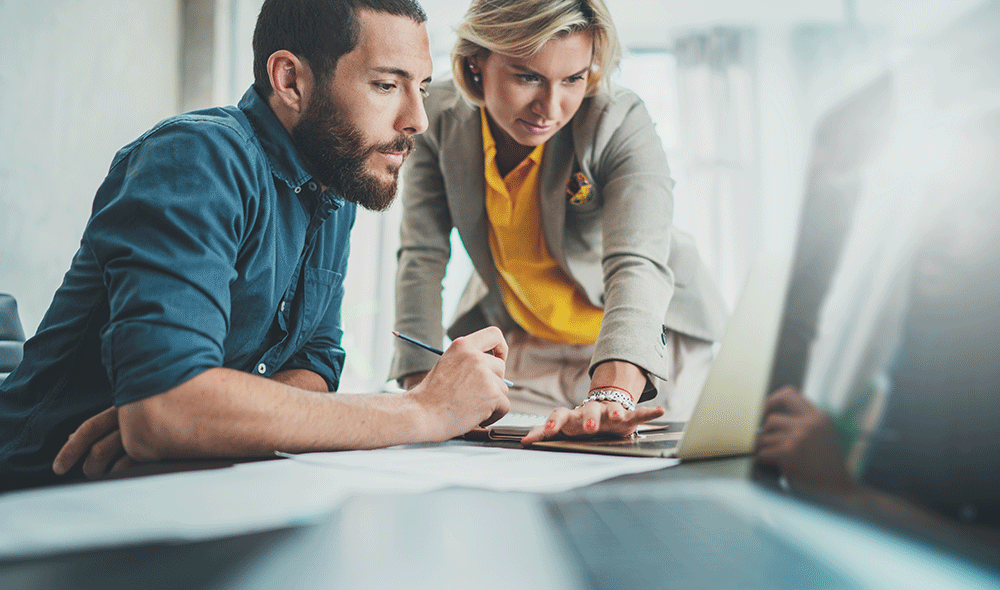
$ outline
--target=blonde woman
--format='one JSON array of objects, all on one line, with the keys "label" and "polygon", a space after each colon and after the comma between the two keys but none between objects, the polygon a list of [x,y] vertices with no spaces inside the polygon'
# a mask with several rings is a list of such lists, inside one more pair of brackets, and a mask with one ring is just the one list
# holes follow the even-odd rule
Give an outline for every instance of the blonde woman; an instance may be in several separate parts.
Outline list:
[{"label": "blonde woman", "polygon": [[[630,435],[641,422],[664,416],[683,421],[690,415],[727,313],[689,237],[672,227],[672,184],[662,146],[642,101],[634,94],[607,82],[622,52],[604,0],[475,0],[457,30],[459,38],[452,55],[454,79],[432,84],[425,104],[429,123],[404,171],[402,202],[404,207],[396,284],[396,330],[426,342],[443,342],[441,284],[450,255],[450,231],[456,227],[476,271],[466,288],[448,334],[452,339],[491,324],[502,328],[510,348],[506,369],[512,412],[550,414],[545,426],[530,433],[525,442],[558,435],[582,436],[602,432]],[[409,389],[421,381],[438,357],[399,341],[390,375]]]}]

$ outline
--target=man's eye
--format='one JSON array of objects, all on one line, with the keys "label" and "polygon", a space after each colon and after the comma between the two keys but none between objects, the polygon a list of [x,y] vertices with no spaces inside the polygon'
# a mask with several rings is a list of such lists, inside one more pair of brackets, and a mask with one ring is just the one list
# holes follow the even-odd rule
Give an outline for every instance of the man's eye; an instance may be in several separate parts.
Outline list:
[{"label": "man's eye", "polygon": [[529,74],[518,74],[517,76],[521,81],[529,83],[533,83],[538,81],[538,76]]},{"label": "man's eye", "polygon": [[379,90],[383,92],[391,92],[395,88],[395,84],[389,83],[375,83],[374,86]]}]

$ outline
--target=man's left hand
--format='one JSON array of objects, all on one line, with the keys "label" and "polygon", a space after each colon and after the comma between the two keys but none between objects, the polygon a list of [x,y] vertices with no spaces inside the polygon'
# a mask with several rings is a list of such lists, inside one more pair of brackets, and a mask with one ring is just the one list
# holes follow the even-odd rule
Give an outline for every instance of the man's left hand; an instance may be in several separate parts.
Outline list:
[{"label": "man's left hand", "polygon": [[83,474],[90,479],[97,478],[108,473],[113,473],[126,469],[136,463],[125,452],[119,427],[117,407],[111,407],[85,421],[69,438],[57,455],[52,466],[54,472],[58,475],[64,475],[82,458],[86,456],[83,465]]}]

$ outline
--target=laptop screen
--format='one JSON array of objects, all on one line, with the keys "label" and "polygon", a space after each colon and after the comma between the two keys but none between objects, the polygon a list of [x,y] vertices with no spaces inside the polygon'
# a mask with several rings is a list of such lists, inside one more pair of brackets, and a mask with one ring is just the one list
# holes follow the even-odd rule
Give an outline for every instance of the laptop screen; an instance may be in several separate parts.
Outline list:
[{"label": "laptop screen", "polygon": [[1000,225],[1000,73],[1000,8],[993,1],[947,29],[942,35],[830,111],[817,124],[790,285],[758,444],[756,476],[796,492],[1000,567]]}]

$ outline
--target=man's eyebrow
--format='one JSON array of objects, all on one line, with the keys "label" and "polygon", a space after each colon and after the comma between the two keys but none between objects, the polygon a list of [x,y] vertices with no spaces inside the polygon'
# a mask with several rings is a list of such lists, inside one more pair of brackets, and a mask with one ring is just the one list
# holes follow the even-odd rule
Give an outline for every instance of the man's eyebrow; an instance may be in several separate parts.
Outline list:
[{"label": "man's eyebrow", "polygon": [[[406,70],[400,68],[390,67],[374,67],[372,70],[379,73],[394,75],[407,80],[413,80],[413,74]],[[425,84],[431,82],[431,77],[429,76],[421,82]]]}]

